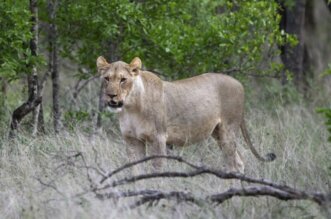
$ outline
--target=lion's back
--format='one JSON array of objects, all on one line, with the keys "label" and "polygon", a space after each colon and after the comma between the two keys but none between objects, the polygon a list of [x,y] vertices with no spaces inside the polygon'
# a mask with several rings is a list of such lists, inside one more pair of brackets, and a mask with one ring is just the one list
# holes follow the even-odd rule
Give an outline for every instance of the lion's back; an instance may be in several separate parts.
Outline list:
[{"label": "lion's back", "polygon": [[164,82],[165,101],[167,114],[167,124],[170,135],[173,135],[175,139],[186,138],[183,136],[187,136],[194,141],[198,141],[211,134],[216,125],[222,121],[241,121],[243,102],[243,88],[241,83],[231,77],[222,74],[210,73],[205,74],[186,79],[173,82]]}]

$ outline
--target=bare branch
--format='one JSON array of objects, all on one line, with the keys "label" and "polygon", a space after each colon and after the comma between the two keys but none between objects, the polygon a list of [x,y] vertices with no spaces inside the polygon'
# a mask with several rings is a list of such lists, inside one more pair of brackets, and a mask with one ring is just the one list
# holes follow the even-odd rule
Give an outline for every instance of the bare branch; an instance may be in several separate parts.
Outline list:
[{"label": "bare branch", "polygon": [[94,153],[95,157],[94,156],[94,160],[98,168],[98,172],[100,172],[100,175],[103,175],[101,176],[106,177],[106,172],[101,166],[98,159],[99,157],[98,152],[93,146],[92,149]]},{"label": "bare branch", "polygon": [[[230,190],[226,193],[218,196],[213,196],[209,198],[214,199],[224,200],[237,196],[253,196],[266,195],[275,197],[280,199],[293,200],[297,199],[302,200],[308,199],[315,202],[320,205],[326,202],[331,200],[331,195],[319,193],[310,193],[293,188],[286,185],[280,185],[264,179],[255,179],[244,175],[239,173],[230,172],[226,172],[219,170],[214,170],[209,168],[201,167],[192,164],[186,161],[182,157],[164,156],[150,156],[152,157],[147,157],[138,161],[126,164],[114,171],[108,174],[107,177],[108,178],[117,173],[125,169],[133,166],[139,164],[155,159],[160,159],[160,158],[173,160],[187,164],[197,170],[189,172],[167,172],[144,174],[139,175],[131,177],[128,177],[114,181],[113,182],[102,187],[96,189],[95,191],[99,191],[143,180],[155,178],[182,178],[193,177],[198,176],[204,174],[210,174],[215,176],[221,179],[236,179],[250,183],[254,183],[264,185],[263,187],[251,187],[246,190],[246,188],[240,189],[234,189]],[[104,179],[100,181],[101,185],[105,180]]]},{"label": "bare branch", "polygon": [[[103,178],[100,182],[101,185],[106,179],[111,177],[117,173],[134,166],[154,159],[166,159],[181,162],[197,170],[197,171],[181,173],[177,172],[168,172],[148,174],[136,176],[130,178],[126,178],[112,183],[112,186],[108,186],[107,188],[114,186],[121,185],[126,183],[135,182],[140,180],[152,178],[169,177],[192,177],[197,176],[203,174],[211,174],[219,178],[224,179],[237,179],[251,183],[256,183],[269,186],[274,187],[278,189],[283,190],[288,192],[289,187],[285,185],[279,185],[265,179],[257,179],[246,176],[243,174],[232,172],[227,172],[220,170],[214,170],[210,168],[206,168],[202,166],[198,166],[191,163],[183,159],[182,157],[174,156],[157,155],[155,156],[150,156],[134,162],[128,163],[117,169],[109,173],[106,178]],[[294,192],[291,189],[290,192]]]},{"label": "bare branch", "polygon": [[140,206],[146,203],[150,203],[158,201],[162,199],[172,200],[176,200],[178,202],[186,202],[193,203],[197,205],[199,205],[201,202],[202,201],[198,199],[193,196],[189,193],[185,192],[172,191],[167,193],[158,191],[153,194],[147,195],[143,195],[143,197],[129,206],[130,209],[135,208]]},{"label": "bare branch", "polygon": [[207,201],[213,203],[217,204],[221,204],[225,201],[230,199],[236,196],[241,197],[252,197],[267,196],[276,198],[280,200],[286,201],[293,200],[308,200],[313,201],[320,205],[321,205],[327,200],[321,199],[320,195],[316,194],[314,198],[291,194],[266,186],[250,186],[252,187],[239,188],[241,189],[232,188],[222,193],[217,194],[208,196],[204,198],[198,198],[194,197],[191,193],[177,191],[165,192],[157,190],[144,190],[121,192],[112,192],[101,194],[96,193],[96,197],[101,200],[110,199],[116,199],[130,197],[141,197],[137,201],[130,205],[129,208],[135,208],[140,206],[146,203],[152,203],[164,199],[171,200],[175,200],[179,202],[189,202],[198,205]]},{"label": "bare branch", "polygon": [[[128,208],[135,208],[147,204],[153,204],[163,199],[191,203],[198,205],[205,203],[221,204],[225,201],[235,197],[257,197],[264,196],[273,197],[283,201],[296,200],[306,200],[311,201],[321,206],[327,206],[331,201],[331,193],[311,192],[294,188],[286,185],[281,185],[265,179],[257,179],[238,173],[222,171],[196,165],[189,162],[178,156],[151,156],[134,162],[128,163],[104,175],[98,171],[99,168],[87,165],[84,155],[80,152],[67,157],[68,164],[80,169],[85,169],[88,182],[90,184],[89,189],[79,194],[80,197],[90,192],[95,194],[96,198],[101,200],[110,199],[116,200],[122,198],[137,198]],[[129,184],[144,180],[160,178],[184,178],[200,176],[204,174],[212,175],[220,179],[235,179],[250,183],[259,184],[257,185],[239,188],[233,188],[221,193],[208,195],[204,197],[195,197],[192,193],[185,191],[167,191],[144,189],[146,190],[136,190],[120,191],[120,186],[125,186]],[[167,159],[186,164],[194,170],[186,172],[181,172],[171,171],[143,174],[117,179],[111,177],[124,170],[143,163],[150,161],[154,159]],[[91,169],[99,174],[102,178],[99,183],[95,183],[89,172]],[[83,164],[76,164],[79,160]],[[113,180],[107,183],[106,180]],[[94,158],[97,159],[96,153]],[[74,198],[76,196],[70,196]]]},{"label": "bare branch", "polygon": [[100,77],[97,75],[95,76],[93,76],[84,81],[80,86],[80,84],[81,80],[79,80],[75,86],[75,89],[73,93],[73,98],[76,99],[78,95],[84,87],[88,85],[88,83]]},{"label": "bare branch", "polygon": [[182,201],[198,204],[202,202],[203,200],[198,199],[194,197],[191,193],[187,192],[174,191],[168,192],[164,192],[157,190],[137,190],[137,191],[115,192],[111,192],[103,194],[100,194],[96,193],[96,197],[101,200],[110,199],[116,199],[128,197],[141,197],[141,198],[129,206],[129,208],[134,208],[142,205],[148,202],[150,203],[153,202],[158,201],[162,199],[175,200],[179,202],[184,202]]},{"label": "bare branch", "polygon": [[46,187],[47,187],[51,188],[63,197],[65,197],[65,196],[56,186],[51,184],[52,182],[47,183],[43,182],[40,178],[36,178],[37,181],[42,185]]},{"label": "bare branch", "polygon": [[107,174],[107,177],[102,178],[101,182],[100,180],[100,184],[101,184],[107,179],[120,172],[124,170],[132,167],[145,162],[155,159],[163,158],[164,159],[173,160],[187,164],[187,165],[196,169],[200,169],[201,167],[195,165],[187,161],[183,160],[183,158],[176,156],[157,155],[152,156],[146,157],[140,160],[132,162],[125,164],[119,168],[114,170]]},{"label": "bare branch", "polygon": [[256,197],[261,196],[269,196],[282,200],[286,201],[291,200],[310,200],[315,202],[320,205],[325,202],[325,197],[317,193],[315,193],[308,195],[304,193],[298,194],[291,193],[278,190],[274,188],[266,186],[255,186],[251,187],[246,187],[239,189],[232,188],[225,192],[207,197],[207,199],[211,201],[212,202],[216,202],[220,204],[229,199],[236,196],[252,196]]}]

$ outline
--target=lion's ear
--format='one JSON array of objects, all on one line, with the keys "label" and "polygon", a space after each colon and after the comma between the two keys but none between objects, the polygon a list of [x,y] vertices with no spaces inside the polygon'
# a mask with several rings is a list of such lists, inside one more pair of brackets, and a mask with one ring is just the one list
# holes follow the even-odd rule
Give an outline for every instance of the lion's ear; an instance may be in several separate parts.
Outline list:
[{"label": "lion's ear", "polygon": [[142,63],[139,57],[135,57],[131,62],[130,65],[129,65],[132,71],[135,76],[139,74],[139,69],[140,71],[142,67]]},{"label": "lion's ear", "polygon": [[102,70],[109,65],[109,64],[104,57],[100,56],[97,58],[96,65],[97,63],[97,68],[99,73],[102,73]]}]

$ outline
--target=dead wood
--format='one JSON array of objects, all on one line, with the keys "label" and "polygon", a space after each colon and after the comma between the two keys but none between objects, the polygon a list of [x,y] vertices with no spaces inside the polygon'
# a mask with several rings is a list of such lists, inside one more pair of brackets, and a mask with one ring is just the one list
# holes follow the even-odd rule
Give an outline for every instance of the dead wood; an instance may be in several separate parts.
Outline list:
[{"label": "dead wood", "polygon": [[[218,205],[234,197],[272,197],[283,201],[300,200],[305,200],[313,202],[322,207],[327,206],[331,203],[331,193],[325,193],[302,190],[283,184],[276,183],[266,179],[258,179],[238,173],[228,172],[218,169],[214,169],[203,166],[196,165],[178,156],[150,156],[134,162],[127,163],[120,167],[105,174],[104,168],[101,169],[99,164],[95,166],[88,165],[83,153],[78,152],[64,159],[66,165],[85,170],[90,189],[80,194],[94,193],[96,197],[101,200],[111,199],[116,200],[126,198],[134,198],[133,203],[129,205],[129,208],[135,208],[147,204],[156,204],[161,200],[173,200],[177,202],[182,202],[194,204],[200,206],[205,203],[209,203]],[[238,180],[254,185],[244,186],[237,188],[231,188],[224,192],[197,197],[189,191],[167,191],[147,189],[139,190],[127,190],[121,189],[121,186],[126,186],[144,180],[170,178],[191,178],[203,175],[212,175],[221,180]],[[182,163],[190,167],[192,170],[183,172],[177,171],[169,171],[148,173],[144,173],[132,176],[118,177],[114,177],[115,175],[133,167],[153,160],[154,159],[165,159]],[[50,185],[53,190],[55,185]],[[97,159],[97,155],[95,155],[94,159]],[[44,186],[48,184],[43,183]]]}]

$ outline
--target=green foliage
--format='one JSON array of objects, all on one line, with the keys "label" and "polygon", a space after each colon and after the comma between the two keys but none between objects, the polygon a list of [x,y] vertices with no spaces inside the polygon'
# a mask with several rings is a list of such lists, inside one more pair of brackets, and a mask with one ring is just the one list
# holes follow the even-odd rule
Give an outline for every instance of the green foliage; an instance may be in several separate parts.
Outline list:
[{"label": "green foliage", "polygon": [[110,43],[118,40],[125,35],[133,37],[134,31],[129,32],[136,22],[139,22],[137,16],[144,17],[137,12],[134,4],[129,1],[106,1],[98,2],[82,0],[77,2],[68,1],[62,1],[58,10],[56,22],[59,32],[59,39],[61,46],[61,52],[62,56],[69,58],[79,64],[91,69],[95,69],[95,61],[98,56],[107,52]]},{"label": "green foliage", "polygon": [[328,68],[320,75],[323,77],[329,75],[331,75],[331,62],[329,65],[328,63]]},{"label": "green foliage", "polygon": [[84,111],[66,111],[64,115],[65,126],[72,130],[75,128],[75,124],[78,124],[82,122],[87,121],[90,119],[90,114],[88,112]]},{"label": "green foliage", "polygon": [[6,78],[9,81],[14,80],[18,78],[23,74],[29,73],[30,71],[26,66],[31,66],[40,62],[40,58],[32,56],[29,47],[29,41],[32,37],[30,30],[31,26],[30,19],[30,13],[28,3],[28,1],[25,1],[18,4],[15,0],[9,0],[7,1],[3,1],[0,5],[0,29],[3,31],[0,31],[0,49],[1,53],[0,60],[0,77]]},{"label": "green foliage", "polygon": [[[326,119],[325,125],[326,125],[328,132],[329,130],[330,135],[328,139],[329,142],[331,142],[331,105],[327,108],[321,108],[317,109],[317,112],[320,113],[324,115]],[[321,76],[324,76],[331,75],[331,64],[329,64],[329,68],[325,70],[325,72],[321,74],[323,75]]]},{"label": "green foliage", "polygon": [[[219,72],[228,69],[237,68],[244,76],[246,71],[252,71],[256,74],[273,74],[281,70],[281,65],[271,61],[279,52],[277,45],[282,45],[285,40],[294,44],[296,42],[294,38],[279,30],[280,17],[277,11],[279,5],[274,1],[261,0],[243,1],[219,0],[204,0],[200,1],[190,0],[185,1],[177,0],[157,0],[133,1],[127,0],[97,1],[80,0],[76,1],[64,0],[59,2],[56,13],[55,23],[58,30],[58,39],[61,57],[67,58],[95,73],[95,60],[100,54],[109,58],[114,56],[128,62],[135,56],[140,56],[147,68],[161,71],[168,76],[174,78],[180,78],[211,71]],[[23,4],[15,4],[12,0],[3,2],[0,7],[0,21],[1,29],[6,30],[0,33],[0,45],[2,53],[0,60],[0,75],[12,80],[18,78],[21,73],[29,72],[25,67],[41,62],[40,58],[33,57],[28,47],[28,43],[31,37],[30,28],[30,13],[28,9],[28,1]],[[47,0],[39,1],[40,20],[46,23],[50,23],[47,6]]]},{"label": "green foliage", "polygon": [[[281,65],[271,62],[271,58],[279,54],[277,46],[284,43],[285,38],[289,41],[294,41],[294,37],[284,37],[285,33],[281,33],[278,27],[280,17],[277,12],[277,2],[264,0],[243,1],[239,3],[228,0],[205,0],[201,1],[159,0],[131,1],[127,0],[101,1],[96,2],[84,0],[75,1],[63,0],[59,6],[56,22],[58,26],[62,55],[95,72],[95,60],[100,54],[109,57],[115,55],[128,62],[135,56],[140,56],[147,68],[161,71],[170,77],[179,78],[210,71],[221,71],[227,69],[237,68],[254,71],[254,73],[269,74],[281,70]],[[269,61],[268,65],[261,65]]]},{"label": "green foliage", "polygon": [[329,142],[331,142],[331,107],[329,108],[321,108],[317,109],[317,112],[323,114],[325,116],[326,120],[325,124],[327,127],[328,132],[329,130],[330,135],[328,139]]},{"label": "green foliage", "polygon": [[280,0],[280,2],[283,2],[286,7],[287,8],[292,9],[295,5],[295,0]]}]

